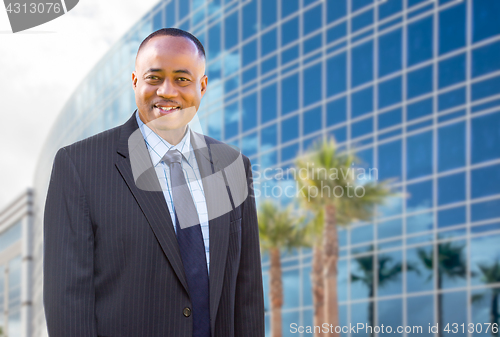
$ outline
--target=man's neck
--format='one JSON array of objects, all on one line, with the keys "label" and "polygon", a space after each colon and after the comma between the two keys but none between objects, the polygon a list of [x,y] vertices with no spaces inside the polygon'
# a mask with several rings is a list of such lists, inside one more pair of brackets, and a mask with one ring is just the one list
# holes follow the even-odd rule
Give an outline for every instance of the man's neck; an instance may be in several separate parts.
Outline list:
[{"label": "man's neck", "polygon": [[187,124],[183,127],[178,129],[168,130],[154,130],[158,135],[170,144],[174,146],[180,143],[184,136],[187,130]]}]

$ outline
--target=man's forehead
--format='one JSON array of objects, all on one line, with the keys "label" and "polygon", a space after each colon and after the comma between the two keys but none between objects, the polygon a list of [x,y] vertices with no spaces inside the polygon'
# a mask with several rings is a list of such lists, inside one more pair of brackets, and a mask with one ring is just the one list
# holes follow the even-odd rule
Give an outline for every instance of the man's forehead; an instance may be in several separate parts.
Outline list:
[{"label": "man's forehead", "polygon": [[166,57],[171,57],[182,56],[182,60],[194,62],[193,66],[204,65],[205,61],[194,42],[187,38],[180,36],[155,36],[145,44],[138,53],[136,60],[136,67],[138,64],[143,65],[155,59]]}]

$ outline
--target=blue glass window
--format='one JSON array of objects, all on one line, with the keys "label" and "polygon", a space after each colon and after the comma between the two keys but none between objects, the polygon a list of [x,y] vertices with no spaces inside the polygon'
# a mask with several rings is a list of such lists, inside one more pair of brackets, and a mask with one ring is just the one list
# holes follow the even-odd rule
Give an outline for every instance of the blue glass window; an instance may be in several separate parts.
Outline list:
[{"label": "blue glass window", "polygon": [[473,34],[473,41],[475,42],[491,37],[495,35],[500,34],[500,26],[498,20],[500,16],[500,2],[496,1],[484,0],[475,0],[473,3],[473,7],[472,11],[473,15],[473,26],[472,30]]},{"label": "blue glass window", "polygon": [[433,53],[433,23],[432,16],[423,19],[414,23],[408,25],[408,66],[411,66],[420,62],[427,60],[431,58]]},{"label": "blue glass window", "polygon": [[443,88],[460,82],[465,81],[466,59],[465,54],[461,54],[439,62],[439,72],[438,76],[439,84],[439,88]]},{"label": "blue glass window", "polygon": [[379,83],[378,102],[378,108],[381,109],[388,106],[401,102],[402,96],[402,84],[401,75],[392,79]]},{"label": "blue glass window", "polygon": [[237,11],[232,14],[226,17],[225,18],[225,30],[224,28],[225,34],[225,49],[229,49],[235,46],[238,42],[239,29],[238,20],[238,11]]},{"label": "blue glass window", "polygon": [[379,59],[378,57],[379,65],[378,71],[379,73],[379,77],[382,77],[393,72],[400,70],[402,66],[402,29],[397,29],[379,37]]},{"label": "blue glass window", "polygon": [[271,120],[275,119],[277,114],[277,87],[276,83],[273,84],[262,89],[261,94],[261,124]]},{"label": "blue glass window", "polygon": [[225,107],[224,111],[225,127],[225,139],[228,139],[232,137],[237,135],[239,132],[239,128],[240,112],[238,108],[238,104],[237,102]]},{"label": "blue glass window", "polygon": [[432,131],[428,131],[407,138],[407,179],[411,179],[427,175],[432,173]]},{"label": "blue glass window", "polygon": [[340,93],[346,90],[346,53],[342,53],[332,57],[328,59],[326,64],[327,68],[327,95],[332,96]]},{"label": "blue glass window", "polygon": [[244,45],[243,47],[242,54],[242,59],[243,67],[257,60],[257,42],[256,40],[252,40]]},{"label": "blue glass window", "polygon": [[297,45],[285,50],[281,53],[281,60],[282,64],[286,64],[292,61],[297,59],[299,55],[299,49]]},{"label": "blue glass window", "polygon": [[155,31],[159,29],[163,28],[163,10],[164,9],[160,10],[154,15],[153,22],[153,28]]},{"label": "blue glass window", "polygon": [[396,108],[398,109],[391,110],[387,112],[378,115],[378,126],[379,130],[382,129],[399,124],[402,122],[402,112],[401,108]]},{"label": "blue glass window", "polygon": [[[434,220],[432,212],[425,212],[427,213],[422,213],[415,215],[407,216],[406,221],[406,232],[410,234],[415,233],[423,232],[432,230],[434,226]],[[413,196],[408,196],[411,197]]]},{"label": "blue glass window", "polygon": [[296,115],[292,117],[281,121],[281,142],[284,143],[290,141],[299,137],[299,119],[298,115]]},{"label": "blue glass window", "polygon": [[472,53],[472,76],[475,77],[487,74],[496,71],[500,70],[500,42],[496,42],[473,50]]},{"label": "blue glass window", "polygon": [[433,69],[432,65],[410,72],[407,76],[407,98],[410,99],[424,94],[432,91],[433,85]]},{"label": "blue glass window", "polygon": [[387,0],[379,5],[379,20],[383,20],[383,19],[392,15],[402,10],[402,0]]},{"label": "blue glass window", "polygon": [[438,212],[438,228],[443,228],[463,224],[466,222],[466,211],[465,207],[461,206],[462,207],[456,207],[443,210]]},{"label": "blue glass window", "polygon": [[309,53],[317,49],[321,48],[322,44],[322,32],[318,34],[309,38],[303,42],[303,51],[304,55]]},{"label": "blue glass window", "polygon": [[352,0],[352,7],[351,12],[354,12],[360,9],[373,3],[373,0]]},{"label": "blue glass window", "polygon": [[440,12],[439,17],[439,53],[443,54],[448,52],[465,46],[466,39],[465,37],[466,27],[465,2],[462,3]]},{"label": "blue glass window", "polygon": [[250,82],[251,81],[257,78],[257,66],[254,66],[243,72],[242,77],[244,83]]},{"label": "blue glass window", "polygon": [[352,50],[352,62],[351,66],[352,82],[352,88],[372,80],[373,78],[373,41],[369,41],[365,43],[355,47]]},{"label": "blue glass window", "polygon": [[264,29],[275,23],[277,19],[277,7],[276,0],[261,0],[261,22],[262,26],[261,29]]},{"label": "blue glass window", "polygon": [[407,106],[407,119],[408,121],[428,115],[433,113],[433,98],[429,98],[424,100],[416,102],[412,104]]},{"label": "blue glass window", "polygon": [[274,147],[277,145],[277,126],[276,124],[272,124],[272,125],[262,129],[261,132],[261,150],[262,152]]},{"label": "blue glass window", "polygon": [[299,143],[295,143],[286,147],[282,148],[281,153],[281,160],[282,162],[293,159],[296,157],[299,151]]},{"label": "blue glass window", "polygon": [[[240,76],[238,75],[236,75],[232,77],[225,80],[224,85],[224,92],[227,93],[237,89],[240,85]],[[226,69],[225,73],[227,71]]]},{"label": "blue glass window", "polygon": [[337,20],[346,16],[347,12],[347,8],[346,1],[348,0],[327,0],[327,21],[330,22]]},{"label": "blue glass window", "polygon": [[409,196],[406,200],[407,204],[407,211],[412,212],[419,211],[430,208],[433,206],[432,180],[428,180],[426,181],[408,185],[407,190]]},{"label": "blue glass window", "polygon": [[346,119],[346,98],[345,96],[336,100],[329,102],[326,107],[327,111],[327,126],[330,126],[339,123],[344,122]]},{"label": "blue glass window", "polygon": [[[378,258],[378,291],[377,296],[383,296],[399,294],[402,292],[402,254],[401,250],[379,253]],[[393,300],[378,301],[378,315],[379,319],[377,323],[386,325],[397,326],[402,325],[402,299],[397,299]]]},{"label": "blue glass window", "polygon": [[438,178],[438,204],[441,205],[465,200],[465,173],[461,172],[456,174],[446,176]]},{"label": "blue glass window", "polygon": [[500,165],[494,165],[472,170],[471,175],[471,180],[472,184],[471,193],[472,198],[486,197],[491,195],[500,194]]},{"label": "blue glass window", "polygon": [[402,149],[401,140],[397,140],[388,143],[380,144],[378,150],[379,177],[382,180],[393,177],[401,177],[401,163]]},{"label": "blue glass window", "polygon": [[336,129],[328,131],[329,136],[333,136],[336,141],[336,142],[341,143],[347,140],[347,134],[346,127],[341,127]]},{"label": "blue glass window", "polygon": [[323,64],[319,63],[305,69],[304,68],[303,79],[304,83],[303,90],[304,106],[307,106],[321,100],[321,95],[322,91],[321,87],[322,81],[322,65]]},{"label": "blue glass window", "polygon": [[471,204],[471,221],[479,221],[494,218],[500,217],[500,199],[497,199],[489,201]]},{"label": "blue glass window", "polygon": [[489,160],[500,158],[500,112],[489,114],[472,119],[472,163],[477,163]]},{"label": "blue glass window", "polygon": [[347,30],[346,22],[342,22],[342,23],[332,27],[327,30],[327,43],[329,43],[336,40],[346,36]]},{"label": "blue glass window", "polygon": [[244,40],[256,34],[257,32],[257,0],[253,0],[245,5],[242,9],[242,18],[243,40]]},{"label": "blue glass window", "polygon": [[354,138],[362,136],[367,134],[373,132],[373,118],[371,117],[358,122],[356,122],[351,124],[351,137]]},{"label": "blue glass window", "polygon": [[276,50],[277,46],[277,34],[276,29],[272,29],[272,30],[266,33],[261,36],[261,56],[264,56]]},{"label": "blue glass window", "polygon": [[438,110],[441,111],[455,107],[460,105],[465,104],[466,98],[466,91],[465,86],[439,95],[438,98]]},{"label": "blue glass window", "polygon": [[312,8],[304,12],[303,33],[304,36],[322,27],[322,5],[318,5],[318,6]]},{"label": "blue glass window", "polygon": [[472,100],[476,100],[500,93],[500,76],[492,78],[476,83],[472,84],[471,94]]},{"label": "blue glass window", "polygon": [[321,107],[320,107],[304,112],[303,117],[303,135],[306,135],[312,133],[321,129],[322,123],[322,114]]},{"label": "blue glass window", "polygon": [[165,23],[165,27],[174,26],[176,23],[176,2],[174,1],[170,1],[167,5],[165,9],[165,17],[166,21]]},{"label": "blue glass window", "polygon": [[247,96],[242,99],[242,128],[243,132],[251,129],[257,126],[257,93],[252,94]]},{"label": "blue glass window", "polygon": [[284,23],[283,22],[281,33],[282,34],[281,45],[283,46],[287,44],[297,40],[299,36],[299,21],[297,17],[296,17]]},{"label": "blue glass window", "polygon": [[282,5],[281,14],[282,18],[284,18],[298,11],[299,5],[299,0],[289,0],[285,1],[282,1],[281,4]]},{"label": "blue glass window", "polygon": [[[407,276],[406,280],[407,284],[407,291],[409,292],[428,291],[433,289],[433,280],[432,259],[430,265],[425,264],[422,260],[421,256],[432,256],[433,252],[432,245],[415,248],[411,248],[407,249],[407,264],[413,267],[407,271]],[[417,297],[408,297],[408,302],[418,306],[419,309],[426,308],[426,311],[417,311],[415,306],[408,304],[408,311],[412,313],[411,318],[408,314],[408,320],[422,322],[418,319],[422,316],[430,318],[430,321],[426,321],[423,326],[429,322],[432,322],[434,318],[432,315],[433,307],[433,301],[432,296],[419,296]],[[425,333],[425,329],[421,329]]]},{"label": "blue glass window", "polygon": [[217,23],[217,24],[209,28],[208,39],[208,53],[207,57],[209,60],[214,59],[218,56],[221,50],[221,30],[220,23]]},{"label": "blue glass window", "polygon": [[351,31],[353,33],[369,25],[373,24],[373,9],[366,11],[352,18],[352,22]]},{"label": "blue glass window", "polygon": [[281,84],[281,91],[282,93],[281,102],[282,116],[298,109],[299,101],[298,102],[299,92],[299,77],[298,73],[293,75],[282,79]]},{"label": "blue glass window", "polygon": [[261,66],[261,75],[265,74],[269,72],[277,69],[277,57],[276,55],[264,61],[262,61]]},{"label": "blue glass window", "polygon": [[223,121],[222,120],[222,112],[221,110],[217,110],[212,113],[208,116],[207,122],[208,134],[209,136],[219,140],[221,140],[221,126]]},{"label": "blue glass window", "polygon": [[438,128],[438,169],[440,172],[464,166],[465,164],[465,121]]},{"label": "blue glass window", "polygon": [[373,111],[373,87],[371,86],[351,94],[351,117],[354,118]]},{"label": "blue glass window", "polygon": [[243,154],[247,156],[251,156],[257,153],[258,143],[258,136],[256,132],[242,138],[242,150]]}]

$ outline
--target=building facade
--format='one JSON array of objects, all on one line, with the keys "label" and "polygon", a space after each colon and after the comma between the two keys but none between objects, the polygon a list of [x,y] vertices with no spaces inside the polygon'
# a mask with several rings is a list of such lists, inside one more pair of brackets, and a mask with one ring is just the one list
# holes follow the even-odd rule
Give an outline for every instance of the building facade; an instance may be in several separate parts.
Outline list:
[{"label": "building facade", "polygon": [[32,252],[31,248],[33,220],[33,191],[28,189],[0,212],[0,336],[13,337],[31,336],[32,294]]},{"label": "building facade", "polygon": [[[500,285],[500,26],[500,1],[492,0],[171,0],[160,2],[113,46],[82,83],[63,109],[45,145],[35,177],[34,278],[32,327],[34,336],[46,336],[42,300],[42,223],[44,202],[53,159],[58,148],[120,124],[130,117],[136,107],[130,80],[136,51],[143,38],[161,27],[176,27],[192,32],[204,44],[207,54],[208,90],[198,112],[201,127],[206,134],[236,146],[252,160],[254,175],[266,168],[286,168],[319,137],[331,134],[342,147],[356,150],[365,168],[376,168],[380,180],[394,178],[393,186],[408,198],[392,198],[386,206],[378,208],[373,223],[356,223],[340,232],[339,295],[341,325],[361,323],[381,326],[422,326],[422,332],[404,332],[398,335],[434,335],[428,329],[429,324],[474,323],[474,333],[459,330],[459,336],[491,335],[484,324],[498,320]],[[314,324],[310,276],[311,250],[301,249],[282,257],[284,291],[283,336],[312,334],[291,333],[290,324],[306,326]],[[261,197],[275,197],[285,206],[291,199],[289,195],[271,195],[294,183],[289,179],[271,179],[264,182],[275,189],[260,190]],[[268,309],[268,259],[263,255],[264,282]],[[254,181],[258,186],[264,186],[262,177]],[[361,330],[356,335],[371,335]]]}]

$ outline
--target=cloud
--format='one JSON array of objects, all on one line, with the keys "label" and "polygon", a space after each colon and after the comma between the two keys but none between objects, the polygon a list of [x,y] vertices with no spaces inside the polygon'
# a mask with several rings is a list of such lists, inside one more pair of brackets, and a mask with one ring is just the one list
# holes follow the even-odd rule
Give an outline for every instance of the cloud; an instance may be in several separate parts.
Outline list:
[{"label": "cloud", "polygon": [[80,0],[77,6],[65,15],[40,26],[12,35],[7,13],[0,9],[0,72],[2,76],[0,83],[1,100],[0,104],[2,132],[0,132],[0,187],[0,210],[8,204],[27,187],[32,186],[37,158],[53,124],[64,105],[83,79],[112,46],[146,13],[159,1],[147,0],[139,2]]}]

